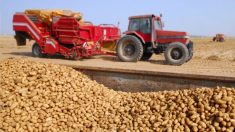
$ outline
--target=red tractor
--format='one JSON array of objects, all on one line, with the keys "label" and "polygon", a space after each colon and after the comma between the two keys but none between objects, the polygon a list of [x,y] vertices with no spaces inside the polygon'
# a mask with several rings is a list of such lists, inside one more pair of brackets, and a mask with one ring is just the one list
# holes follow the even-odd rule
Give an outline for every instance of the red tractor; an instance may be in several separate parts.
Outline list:
[{"label": "red tractor", "polygon": [[225,40],[225,35],[223,34],[216,34],[215,38],[214,36],[213,38],[213,42],[224,42]]},{"label": "red tractor", "polygon": [[175,65],[180,65],[188,61],[192,58],[193,54],[193,43],[189,39],[186,32],[166,31],[163,30],[163,24],[160,17],[153,15],[145,15],[141,16],[135,16],[129,17],[129,26],[128,31],[126,31],[124,36],[118,41],[116,49],[117,55],[121,61],[130,62],[135,62],[141,60],[145,61],[150,59],[154,52],[156,54],[164,53],[165,58],[168,64]]}]

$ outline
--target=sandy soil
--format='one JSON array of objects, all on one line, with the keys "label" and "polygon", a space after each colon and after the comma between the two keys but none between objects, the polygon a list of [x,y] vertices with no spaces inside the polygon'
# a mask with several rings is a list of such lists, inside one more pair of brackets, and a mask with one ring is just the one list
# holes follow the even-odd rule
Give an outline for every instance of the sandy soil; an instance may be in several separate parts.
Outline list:
[{"label": "sandy soil", "polygon": [[44,58],[36,58],[32,57],[31,52],[31,47],[33,42],[28,42],[28,46],[17,47],[15,41],[12,37],[6,36],[0,36],[0,60],[11,57],[27,57],[31,59],[36,61],[47,62],[51,63],[72,65],[81,66],[107,67],[125,69],[131,69],[153,71],[169,72],[199,74],[207,75],[228,76],[235,77],[235,39],[230,39],[223,43],[216,43],[212,42],[208,39],[197,39],[193,40],[195,44],[195,55],[193,59],[189,62],[180,66],[174,66],[166,65],[164,59],[163,55],[154,55],[150,61],[144,62],[131,63],[125,62],[121,62],[114,56],[95,56],[90,59],[86,59],[79,61],[68,60],[61,58],[56,57]]},{"label": "sandy soil", "polygon": [[223,43],[213,42],[209,39],[194,39],[195,44],[196,42],[195,58],[203,59],[214,60],[226,60],[235,61],[235,39],[227,39],[226,42]]}]

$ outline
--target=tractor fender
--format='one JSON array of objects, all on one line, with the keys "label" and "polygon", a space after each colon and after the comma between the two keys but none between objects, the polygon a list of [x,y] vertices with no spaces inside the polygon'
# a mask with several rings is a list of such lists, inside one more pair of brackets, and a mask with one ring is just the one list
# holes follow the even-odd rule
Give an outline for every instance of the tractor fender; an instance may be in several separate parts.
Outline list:
[{"label": "tractor fender", "polygon": [[133,31],[128,31],[123,34],[130,35],[137,37],[142,43],[143,44],[145,44],[146,43],[142,36],[140,36],[137,32]]}]

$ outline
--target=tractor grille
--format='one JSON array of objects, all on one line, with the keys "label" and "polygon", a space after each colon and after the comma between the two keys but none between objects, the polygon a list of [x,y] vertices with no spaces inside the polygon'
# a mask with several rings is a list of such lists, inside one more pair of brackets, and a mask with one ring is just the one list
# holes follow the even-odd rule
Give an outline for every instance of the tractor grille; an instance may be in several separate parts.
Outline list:
[{"label": "tractor grille", "polygon": [[28,15],[28,18],[33,22],[39,22],[38,18],[35,16]]}]

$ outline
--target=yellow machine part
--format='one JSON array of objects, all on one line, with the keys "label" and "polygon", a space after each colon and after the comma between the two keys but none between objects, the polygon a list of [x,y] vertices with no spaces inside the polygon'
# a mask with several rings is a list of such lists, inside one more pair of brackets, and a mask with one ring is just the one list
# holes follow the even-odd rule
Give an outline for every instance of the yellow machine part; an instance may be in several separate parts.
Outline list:
[{"label": "yellow machine part", "polygon": [[25,10],[25,12],[23,13],[28,14],[32,14],[37,16],[41,18],[44,22],[48,23],[52,22],[52,17],[56,16],[59,17],[61,16],[74,17],[80,22],[83,22],[82,17],[82,13],[78,12],[74,12],[69,10],[44,10],[40,9],[42,10],[36,9],[31,9],[29,10]]},{"label": "yellow machine part", "polygon": [[104,42],[102,46],[102,50],[109,51],[115,51],[116,47],[116,42]]}]

